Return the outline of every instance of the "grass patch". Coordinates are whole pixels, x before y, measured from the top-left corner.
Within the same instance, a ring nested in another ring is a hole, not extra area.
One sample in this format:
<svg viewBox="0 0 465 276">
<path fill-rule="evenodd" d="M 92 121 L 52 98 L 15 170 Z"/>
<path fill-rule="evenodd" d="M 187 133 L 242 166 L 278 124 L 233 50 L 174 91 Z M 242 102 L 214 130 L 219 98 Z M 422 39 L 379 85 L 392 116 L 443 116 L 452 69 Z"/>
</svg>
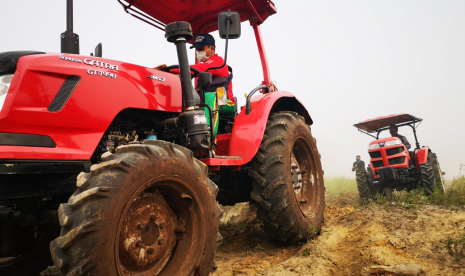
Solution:
<svg viewBox="0 0 465 276">
<path fill-rule="evenodd" d="M 429 197 L 429 201 L 435 204 L 454 207 L 465 207 L 465 176 L 463 176 L 458 178 L 454 178 L 451 185 L 446 187 L 446 193 L 442 193 L 441 191 L 437 190 Z"/>
<path fill-rule="evenodd" d="M 409 192 L 405 191 L 397 191 L 393 193 L 392 198 L 388 198 L 384 196 L 378 195 L 371 199 L 365 199 L 360 201 L 360 208 L 367 208 L 374 204 L 383 205 L 387 207 L 398 207 L 407 210 L 411 210 L 411 215 L 417 215 L 416 211 L 419 206 L 425 204 L 433 204 L 457 209 L 465 207 L 465 177 L 461 177 L 453 180 L 451 185 L 446 187 L 446 192 L 444 193 L 441 188 L 437 188 L 430 194 L 425 193 L 423 190 L 413 190 Z"/>
<path fill-rule="evenodd" d="M 353 178 L 343 177 L 345 176 L 341 176 L 337 177 L 325 178 L 324 180 L 326 191 L 326 193 L 333 196 L 337 196 L 342 193 L 353 192 L 357 192 L 357 186 L 355 178 L 355 175 Z"/>
<path fill-rule="evenodd" d="M 456 237 L 449 237 L 444 243 L 444 247 L 447 249 L 449 256 L 450 254 L 457 263 L 460 259 L 465 258 L 465 234 L 462 234 Z"/>
</svg>

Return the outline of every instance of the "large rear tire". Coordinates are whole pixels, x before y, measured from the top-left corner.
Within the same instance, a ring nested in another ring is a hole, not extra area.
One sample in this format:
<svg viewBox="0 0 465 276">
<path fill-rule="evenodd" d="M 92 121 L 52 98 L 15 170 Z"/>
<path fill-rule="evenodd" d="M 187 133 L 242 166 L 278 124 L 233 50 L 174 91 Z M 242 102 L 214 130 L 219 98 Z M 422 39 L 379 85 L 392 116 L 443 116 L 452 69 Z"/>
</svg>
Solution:
<svg viewBox="0 0 465 276">
<path fill-rule="evenodd" d="M 359 193 L 360 199 L 367 199 L 372 197 L 370 186 L 368 181 L 367 172 L 365 171 L 357 171 L 356 175 L 356 179 L 357 187 Z"/>
<path fill-rule="evenodd" d="M 438 187 L 441 192 L 445 193 L 445 182 L 443 178 L 443 174 L 438 161 L 437 156 L 435 153 L 429 153 L 428 157 L 428 161 L 432 166 L 434 177 L 435 186 Z"/>
<path fill-rule="evenodd" d="M 325 205 L 324 200 L 324 190 L 323 172 L 315 140 L 312 136 L 309 126 L 305 124 L 304 118 L 293 112 L 281 112 L 273 114 L 269 117 L 261 145 L 252 163 L 252 169 L 248 172 L 253 181 L 253 190 L 251 194 L 252 199 L 258 203 L 257 212 L 258 217 L 263 221 L 265 228 L 273 237 L 282 242 L 293 244 L 313 237 L 320 232 Z"/>
<path fill-rule="evenodd" d="M 218 226 L 222 213 L 216 203 L 217 186 L 208 179 L 208 168 L 194 157 L 191 151 L 180 146 L 161 141 L 151 141 L 144 144 L 137 144 L 118 147 L 115 154 L 105 153 L 102 157 L 103 163 L 91 166 L 91 173 L 81 173 L 77 179 L 78 190 L 72 195 L 67 204 L 61 204 L 59 211 L 59 218 L 62 229 L 61 236 L 51 243 L 52 256 L 55 264 L 60 270 L 61 275 L 129 276 L 208 275 L 215 267 L 213 260 L 216 249 L 222 239 L 218 232 Z"/>
<path fill-rule="evenodd" d="M 427 194 L 431 194 L 435 190 L 434 177 L 433 167 L 432 166 L 429 159 L 427 159 L 429 160 L 425 163 L 419 165 L 420 175 L 420 184 Z"/>
</svg>

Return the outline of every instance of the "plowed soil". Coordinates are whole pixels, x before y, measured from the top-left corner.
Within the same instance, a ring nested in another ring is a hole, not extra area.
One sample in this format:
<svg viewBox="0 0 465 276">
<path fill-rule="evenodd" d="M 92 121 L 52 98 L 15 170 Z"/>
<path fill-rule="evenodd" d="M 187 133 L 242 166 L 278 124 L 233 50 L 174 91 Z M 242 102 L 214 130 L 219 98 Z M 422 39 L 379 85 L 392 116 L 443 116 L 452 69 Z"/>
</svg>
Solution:
<svg viewBox="0 0 465 276">
<path fill-rule="evenodd" d="M 424 205 L 415 210 L 393 205 L 371 205 L 367 207 L 359 207 L 357 193 L 349 193 L 326 199 L 325 223 L 319 236 L 307 243 L 291 247 L 278 244 L 266 235 L 260 222 L 256 220 L 249 224 L 223 228 L 221 232 L 225 241 L 217 250 L 216 261 L 218 269 L 213 276 L 243 275 L 370 275 L 370 267 L 378 265 L 419 264 L 422 268 L 421 275 L 465 275 L 465 259 L 455 260 L 445 247 L 445 241 L 450 237 L 454 237 L 465 233 L 465 210 L 454 210 L 433 205 Z"/>
</svg>

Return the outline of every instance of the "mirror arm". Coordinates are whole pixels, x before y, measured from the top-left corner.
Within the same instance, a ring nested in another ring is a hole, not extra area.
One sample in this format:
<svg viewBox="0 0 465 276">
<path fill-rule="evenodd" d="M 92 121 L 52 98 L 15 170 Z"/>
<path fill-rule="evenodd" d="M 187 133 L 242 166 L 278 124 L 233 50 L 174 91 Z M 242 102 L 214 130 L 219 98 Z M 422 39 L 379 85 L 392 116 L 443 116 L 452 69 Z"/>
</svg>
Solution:
<svg viewBox="0 0 465 276">
<path fill-rule="evenodd" d="M 224 61 L 223 65 L 216 67 L 212 67 L 208 68 L 205 72 L 207 72 L 210 70 L 216 69 L 220 69 L 224 67 L 226 65 L 227 59 L 228 48 L 229 34 L 229 29 L 230 25 L 232 22 L 232 17 L 230 13 L 230 10 L 228 10 L 227 20 L 226 35 L 226 45 L 225 50 Z"/>
</svg>

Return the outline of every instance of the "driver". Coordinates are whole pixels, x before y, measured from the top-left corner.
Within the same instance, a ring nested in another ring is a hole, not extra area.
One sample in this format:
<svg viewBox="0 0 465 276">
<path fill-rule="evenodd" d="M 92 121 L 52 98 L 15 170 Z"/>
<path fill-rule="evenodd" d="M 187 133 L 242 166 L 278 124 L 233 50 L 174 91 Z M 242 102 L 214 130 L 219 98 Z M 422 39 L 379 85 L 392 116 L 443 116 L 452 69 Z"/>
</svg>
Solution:
<svg viewBox="0 0 465 276">
<path fill-rule="evenodd" d="M 398 129 L 399 128 L 395 125 L 391 125 L 389 128 L 390 133 L 392 137 L 396 137 L 399 138 L 406 147 L 408 151 L 411 147 L 411 146 L 406 137 L 401 135 L 397 133 Z"/>
<path fill-rule="evenodd" d="M 218 129 L 218 112 L 227 115 L 231 115 L 236 112 L 235 103 L 232 90 L 232 71 L 230 75 L 227 64 L 225 66 L 219 69 L 214 69 L 207 71 L 212 74 L 212 84 L 205 92 L 205 103 L 211 107 L 213 111 L 214 132 L 216 137 Z M 219 67 L 223 65 L 224 59 L 215 53 L 215 40 L 212 35 L 205 33 L 197 35 L 195 42 L 191 48 L 196 48 L 196 57 L 201 63 L 189 66 L 205 73 L 207 69 L 213 67 Z M 210 126 L 210 116 L 208 108 L 204 108 L 207 118 L 207 122 Z M 163 64 L 154 69 L 163 70 L 167 66 Z M 180 74 L 180 69 L 171 69 L 172 73 Z"/>
</svg>

